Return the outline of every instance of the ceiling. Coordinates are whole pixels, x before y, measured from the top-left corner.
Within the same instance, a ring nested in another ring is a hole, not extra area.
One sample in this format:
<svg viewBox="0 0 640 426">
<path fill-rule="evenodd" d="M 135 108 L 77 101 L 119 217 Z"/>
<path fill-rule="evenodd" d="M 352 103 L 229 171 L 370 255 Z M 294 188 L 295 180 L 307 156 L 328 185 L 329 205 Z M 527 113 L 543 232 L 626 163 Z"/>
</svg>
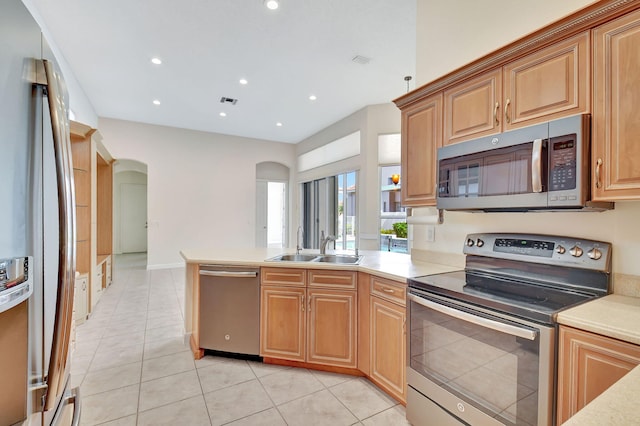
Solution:
<svg viewBox="0 0 640 426">
<path fill-rule="evenodd" d="M 278 10 L 268 10 L 261 0 L 55 0 L 32 0 L 50 33 L 99 116 L 290 143 L 296 143 L 367 105 L 385 103 L 406 92 L 405 76 L 415 74 L 416 0 L 282 0 Z M 366 65 L 351 61 L 357 55 L 371 59 Z M 220 103 L 221 96 L 238 99 L 235 105 Z M 153 56 L 162 59 L 161 66 L 150 63 Z M 241 77 L 249 81 L 245 86 L 239 83 Z M 309 99 L 310 94 L 318 97 L 314 102 Z"/>
</svg>

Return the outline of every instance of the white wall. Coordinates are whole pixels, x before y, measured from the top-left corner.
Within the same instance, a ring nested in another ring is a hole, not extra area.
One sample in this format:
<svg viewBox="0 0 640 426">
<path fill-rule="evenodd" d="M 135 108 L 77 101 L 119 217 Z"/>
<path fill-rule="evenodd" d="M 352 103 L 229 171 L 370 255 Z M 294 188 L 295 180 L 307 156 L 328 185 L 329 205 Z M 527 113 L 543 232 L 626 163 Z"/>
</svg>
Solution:
<svg viewBox="0 0 640 426">
<path fill-rule="evenodd" d="M 100 118 L 99 125 L 104 144 L 114 157 L 136 160 L 148 164 L 148 268 L 166 267 L 181 264 L 180 250 L 199 248 L 230 248 L 253 247 L 255 243 L 255 176 L 256 164 L 265 161 L 275 161 L 283 164 L 293 170 L 295 165 L 295 145 L 263 141 L 245 138 L 109 119 Z"/>
<path fill-rule="evenodd" d="M 114 253 L 118 254 L 122 254 L 121 241 L 121 184 L 140 184 L 147 185 L 147 174 L 135 171 L 114 172 L 113 193 L 113 231 Z M 147 200 L 139 200 L 146 204 Z M 140 213 L 142 210 L 135 210 Z"/>
<path fill-rule="evenodd" d="M 466 0 L 417 0 L 416 87 L 425 84 L 450 72 L 478 58 L 581 8 L 586 5 L 595 2 L 592 0 L 541 0 L 529 1 L 495 0 L 472 1 Z"/>
<path fill-rule="evenodd" d="M 22 0 L 22 1 L 34 18 L 40 27 L 51 49 L 55 56 L 61 71 L 65 79 L 65 83 L 69 94 L 69 106 L 74 114 L 73 120 L 77 121 L 97 129 L 98 117 L 93 106 L 75 76 L 75 75 L 57 45 L 56 41 L 51 35 L 44 21 L 32 0 Z"/>
<path fill-rule="evenodd" d="M 528 2 L 507 0 L 489 0 L 478 2 L 455 0 L 444 2 L 433 0 L 418 0 L 417 33 L 417 73 L 420 84 L 429 82 L 520 37 L 593 2 L 584 0 L 541 0 Z M 445 224 L 435 226 L 435 243 L 426 242 L 426 226 L 413 226 L 413 247 L 417 249 L 438 251 L 461 254 L 465 235 L 471 232 L 526 232 L 555 234 L 596 239 L 613 243 L 613 272 L 640 275 L 640 224 L 640 202 L 616 203 L 615 210 L 602 213 L 479 213 L 445 212 Z M 418 209 L 417 214 L 425 214 L 427 209 Z"/>
<path fill-rule="evenodd" d="M 353 170 L 359 170 L 358 191 L 358 236 L 360 249 L 378 250 L 379 246 L 379 225 L 380 195 L 378 161 L 378 134 L 400 133 L 400 112 L 393 103 L 368 106 L 339 121 L 295 145 L 297 155 L 304 153 L 359 130 L 361 134 L 361 146 L 360 155 L 298 174 L 298 183 Z M 295 199 L 299 198 L 297 190 Z"/>
</svg>

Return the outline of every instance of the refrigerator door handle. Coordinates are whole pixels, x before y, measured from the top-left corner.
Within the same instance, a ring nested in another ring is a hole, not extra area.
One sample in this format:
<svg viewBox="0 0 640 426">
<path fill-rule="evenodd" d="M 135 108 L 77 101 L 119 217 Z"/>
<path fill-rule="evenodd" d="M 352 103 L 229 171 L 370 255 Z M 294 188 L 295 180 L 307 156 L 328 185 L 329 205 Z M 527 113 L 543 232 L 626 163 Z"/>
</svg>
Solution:
<svg viewBox="0 0 640 426">
<path fill-rule="evenodd" d="M 51 120 L 56 167 L 56 174 L 58 187 L 59 231 L 60 246 L 59 251 L 58 282 L 54 330 L 47 382 L 48 388 L 44 405 L 45 411 L 55 408 L 58 397 L 64 390 L 64 375 L 67 365 L 72 313 L 75 269 L 75 203 L 74 184 L 72 171 L 70 137 L 68 120 L 66 114 L 65 95 L 61 75 L 56 72 L 53 63 L 43 59 L 44 68 L 47 81 L 47 95 Z"/>
<path fill-rule="evenodd" d="M 71 390 L 71 395 L 65 399 L 65 404 L 73 404 L 74 408 L 71 426 L 80 426 L 81 409 L 82 407 L 80 395 L 80 387 L 76 387 Z"/>
<path fill-rule="evenodd" d="M 63 400 L 59 409 L 52 421 L 50 426 L 62 426 L 62 421 L 69 418 L 65 416 L 66 412 L 65 407 L 69 405 L 73 405 L 73 413 L 71 421 L 71 426 L 79 426 L 80 424 L 81 413 L 82 407 L 79 387 L 75 387 L 69 391 Z"/>
</svg>

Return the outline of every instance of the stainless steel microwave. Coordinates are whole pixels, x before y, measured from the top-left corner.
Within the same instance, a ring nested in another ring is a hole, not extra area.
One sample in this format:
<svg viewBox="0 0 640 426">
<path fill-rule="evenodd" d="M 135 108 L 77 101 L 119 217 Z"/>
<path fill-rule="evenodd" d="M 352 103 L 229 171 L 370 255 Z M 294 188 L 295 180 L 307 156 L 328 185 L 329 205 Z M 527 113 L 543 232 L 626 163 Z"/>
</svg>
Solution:
<svg viewBox="0 0 640 426">
<path fill-rule="evenodd" d="M 452 210 L 509 211 L 584 209 L 601 210 L 613 208 L 613 203 L 594 203 L 590 201 L 590 116 L 585 114 L 560 119 L 490 136 L 446 146 L 438 149 L 437 208 Z"/>
</svg>

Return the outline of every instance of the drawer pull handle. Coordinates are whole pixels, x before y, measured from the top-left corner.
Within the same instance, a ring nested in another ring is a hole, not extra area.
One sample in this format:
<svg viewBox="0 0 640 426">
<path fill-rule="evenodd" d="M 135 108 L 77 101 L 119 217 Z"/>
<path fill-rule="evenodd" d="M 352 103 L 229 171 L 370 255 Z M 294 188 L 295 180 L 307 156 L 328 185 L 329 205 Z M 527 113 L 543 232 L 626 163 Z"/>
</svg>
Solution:
<svg viewBox="0 0 640 426">
<path fill-rule="evenodd" d="M 386 293 L 391 294 L 395 293 L 395 291 L 393 289 L 385 288 L 383 286 L 382 291 Z"/>
<path fill-rule="evenodd" d="M 499 106 L 499 102 L 496 102 L 494 108 L 494 117 L 495 125 L 498 126 L 499 124 L 498 112 Z"/>
</svg>

